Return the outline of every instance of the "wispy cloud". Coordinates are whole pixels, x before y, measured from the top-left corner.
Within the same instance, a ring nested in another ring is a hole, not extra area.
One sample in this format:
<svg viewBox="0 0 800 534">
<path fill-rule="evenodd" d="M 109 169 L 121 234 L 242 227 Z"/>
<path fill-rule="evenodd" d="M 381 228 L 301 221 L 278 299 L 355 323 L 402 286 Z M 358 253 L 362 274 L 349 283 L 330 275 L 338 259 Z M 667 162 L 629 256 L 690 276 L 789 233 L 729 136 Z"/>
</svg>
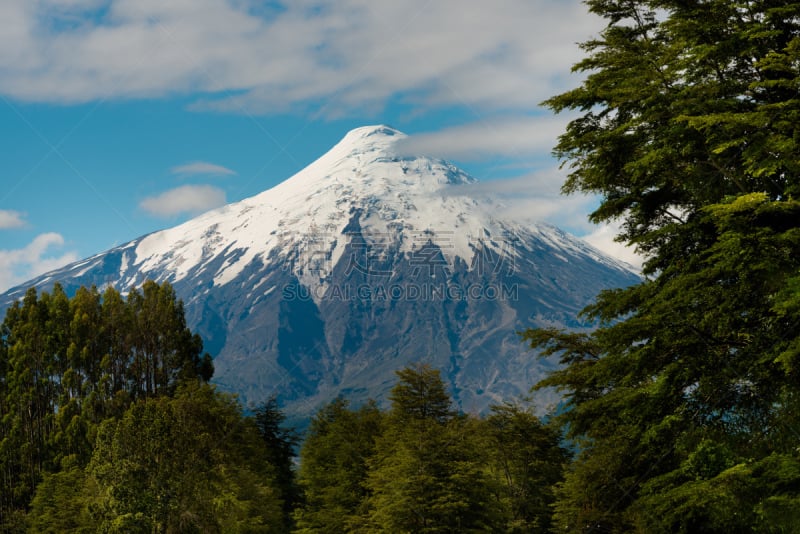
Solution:
<svg viewBox="0 0 800 534">
<path fill-rule="evenodd" d="M 23 214 L 19 212 L 11 210 L 0 210 L 0 229 L 9 229 L 23 227 L 25 223 Z"/>
<path fill-rule="evenodd" d="M 569 86 L 570 66 L 582 55 L 576 44 L 602 29 L 600 19 L 589 14 L 579 0 L 497 0 L 370 2 L 351 0 L 323 4 L 317 0 L 284 3 L 280 9 L 256 8 L 252 1 L 207 0 L 164 2 L 160 0 L 39 0 L 35 2 L 11 1 L 0 4 L 0 93 L 25 101 L 83 102 L 101 98 L 135 98 L 204 93 L 205 99 L 194 104 L 198 108 L 269 114 L 305 106 L 329 114 L 383 107 L 389 100 L 405 102 L 418 108 L 446 105 L 466 106 L 480 114 L 487 110 L 531 110 L 545 98 Z"/>
<path fill-rule="evenodd" d="M 226 204 L 226 195 L 222 189 L 207 185 L 186 185 L 163 192 L 156 196 L 146 198 L 139 203 L 140 208 L 153 216 L 167 218 L 183 214 L 198 214 L 220 206 Z"/>
<path fill-rule="evenodd" d="M 188 163 L 170 168 L 172 174 L 183 176 L 205 175 L 220 176 L 229 176 L 236 175 L 236 172 L 223 166 L 207 162 L 198 161 Z"/>
<path fill-rule="evenodd" d="M 560 169 L 555 167 L 513 178 L 491 180 L 453 186 L 446 189 L 444 194 L 450 196 L 465 196 L 487 202 L 495 214 L 513 219 L 533 222 L 542 221 L 558 226 L 585 240 L 594 247 L 610 256 L 626 262 L 639 269 L 644 259 L 630 247 L 613 240 L 619 232 L 619 228 L 613 224 L 595 225 L 589 222 L 586 214 L 597 207 L 598 199 L 590 196 L 576 194 L 567 196 L 561 194 L 560 189 L 565 177 Z"/>
<path fill-rule="evenodd" d="M 59 233 L 47 233 L 36 236 L 32 242 L 22 249 L 0 250 L 0 292 L 4 291 L 39 275 L 78 260 L 77 252 L 70 251 L 59 251 L 64 245 L 64 239 Z"/>
<path fill-rule="evenodd" d="M 481 159 L 490 156 L 523 157 L 535 153 L 547 153 L 555 146 L 558 135 L 564 131 L 569 118 L 561 116 L 516 117 L 499 119 L 490 119 L 428 133 L 415 134 L 401 140 L 396 144 L 398 152 L 412 154 L 425 154 L 438 157 L 465 160 Z"/>
<path fill-rule="evenodd" d="M 611 256 L 626 262 L 639 269 L 641 268 L 645 258 L 636 252 L 634 248 L 615 241 L 615 237 L 619 234 L 619 228 L 613 224 L 604 224 L 596 227 L 590 234 L 582 236 L 583 239 L 596 248 Z"/>
<path fill-rule="evenodd" d="M 560 188 L 565 176 L 556 166 L 532 173 L 516 177 L 482 181 L 474 183 L 453 186 L 446 189 L 444 194 L 450 196 L 465 196 L 486 201 L 495 206 L 496 212 L 504 216 L 534 221 L 545 221 L 568 229 L 573 232 L 589 231 L 591 226 L 586 219 L 586 215 L 597 202 L 591 197 L 580 195 L 566 196 L 560 195 Z"/>
</svg>

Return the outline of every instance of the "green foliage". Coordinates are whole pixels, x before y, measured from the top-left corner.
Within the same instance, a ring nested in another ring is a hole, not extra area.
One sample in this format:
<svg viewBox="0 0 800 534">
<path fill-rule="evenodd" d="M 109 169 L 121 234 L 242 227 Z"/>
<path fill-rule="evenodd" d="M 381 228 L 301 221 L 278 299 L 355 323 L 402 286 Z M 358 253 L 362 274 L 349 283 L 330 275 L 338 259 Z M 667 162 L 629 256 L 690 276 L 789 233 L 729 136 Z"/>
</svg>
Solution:
<svg viewBox="0 0 800 534">
<path fill-rule="evenodd" d="M 84 470 L 77 465 L 71 460 L 67 460 L 60 471 L 46 474 L 37 489 L 28 518 L 30 532 L 59 534 L 64 532 L 85 533 L 96 532 L 99 525 L 93 516 L 90 508 L 90 504 L 95 493 L 95 489 L 91 482 L 87 480 Z"/>
<path fill-rule="evenodd" d="M 580 110 L 561 137 L 555 152 L 569 164 L 570 174 L 563 191 L 599 194 L 602 202 L 591 218 L 596 222 L 622 220 L 620 240 L 637 246 L 647 256 L 645 281 L 635 287 L 603 292 L 584 314 L 602 324 L 592 335 L 543 330 L 526 332 L 525 339 L 548 354 L 560 353 L 564 367 L 538 385 L 559 387 L 566 395 L 568 409 L 559 418 L 581 450 L 557 493 L 555 527 L 572 531 L 711 532 L 788 532 L 798 488 L 787 482 L 798 459 L 796 446 L 800 301 L 800 228 L 798 128 L 800 69 L 800 4 L 791 2 L 710 0 L 706 2 L 589 0 L 588 7 L 609 23 L 599 37 L 584 44 L 587 55 L 574 69 L 588 73 L 581 86 L 546 102 L 554 110 Z"/>
<path fill-rule="evenodd" d="M 133 290 L 126 300 L 111 287 L 100 295 L 96 288 L 82 288 L 70 299 L 57 283 L 51 293 L 28 290 L 24 298 L 9 309 L 0 329 L 0 529 L 10 528 L 26 510 L 40 481 L 47 481 L 46 492 L 59 487 L 59 473 L 65 460 L 83 469 L 90 458 L 99 423 L 111 417 L 120 416 L 135 399 L 172 394 L 180 382 L 209 379 L 214 370 L 209 355 L 201 356 L 203 342 L 186 327 L 181 301 L 177 300 L 171 286 L 147 281 L 140 292 Z"/>
<path fill-rule="evenodd" d="M 279 488 L 274 483 L 275 471 L 254 420 L 243 417 L 238 403 L 231 397 L 217 393 L 211 386 L 190 382 L 179 387 L 173 397 L 155 397 L 134 402 L 119 419 L 111 418 L 101 423 L 91 460 L 85 470 L 68 458 L 60 471 L 47 474 L 38 486 L 28 517 L 31 532 L 285 532 Z"/>
<path fill-rule="evenodd" d="M 607 322 L 617 316 L 622 321 L 606 325 L 589 336 L 549 331 L 530 332 L 527 336 L 533 345 L 544 347 L 547 353 L 562 351 L 564 367 L 539 384 L 565 389 L 570 410 L 561 418 L 569 424 L 570 436 L 585 445 L 564 486 L 557 516 L 567 525 L 592 524 L 626 526 L 647 525 L 649 517 L 664 519 L 667 514 L 644 507 L 695 485 L 700 497 L 708 485 L 691 482 L 689 466 L 701 461 L 705 476 L 715 475 L 726 467 L 777 452 L 795 454 L 791 428 L 797 421 L 796 357 L 798 314 L 791 315 L 791 298 L 786 289 L 796 272 L 800 233 L 796 228 L 800 205 L 792 200 L 771 201 L 763 194 L 753 194 L 704 208 L 696 216 L 716 237 L 701 250 L 664 269 L 659 276 L 631 289 L 603 293 L 588 313 Z M 753 501 L 720 501 L 720 511 L 733 503 L 743 512 L 706 521 L 728 532 L 766 527 L 745 517 L 755 510 L 761 497 L 753 494 Z M 690 514 L 677 506 L 671 517 L 682 521 Z M 658 495 L 638 503 L 639 497 L 660 487 Z M 711 502 L 697 507 L 712 510 Z M 715 444 L 714 455 L 710 455 L 709 443 Z M 666 485 L 649 486 L 654 479 Z"/>
<path fill-rule="evenodd" d="M 275 468 L 275 484 L 279 491 L 283 503 L 284 525 L 287 532 L 292 526 L 292 512 L 299 504 L 301 497 L 300 489 L 295 479 L 293 461 L 296 455 L 295 450 L 301 439 L 294 429 L 284 427 L 286 417 L 279 407 L 276 396 L 272 396 L 255 409 L 253 419 L 263 442 L 268 461 Z"/>
<path fill-rule="evenodd" d="M 365 486 L 368 470 L 368 459 L 374 455 L 376 441 L 382 430 L 383 415 L 374 403 L 368 403 L 356 410 L 349 409 L 347 401 L 340 398 L 333 401 L 318 412 L 311 422 L 300 455 L 299 481 L 304 492 L 305 502 L 295 513 L 298 532 L 306 533 L 315 532 L 334 534 L 350 531 L 363 513 L 368 492 Z"/>
<path fill-rule="evenodd" d="M 398 371 L 399 381 L 391 392 L 392 408 L 383 414 L 373 402 L 353 411 L 345 400 L 337 399 L 322 409 L 313 419 L 301 451 L 299 479 L 305 494 L 305 504 L 295 512 L 297 532 L 454 532 L 543 532 L 551 523 L 554 486 L 562 479 L 566 453 L 559 445 L 559 432 L 541 423 L 532 413 L 515 405 L 499 406 L 487 420 L 459 415 L 451 409 L 451 400 L 437 370 L 423 365 Z"/>
<path fill-rule="evenodd" d="M 485 420 L 487 437 L 488 465 L 491 473 L 497 482 L 497 494 L 508 518 L 505 532 L 544 532 L 550 529 L 555 486 L 563 479 L 563 471 L 569 457 L 568 453 L 560 444 L 560 434 L 555 428 L 545 425 L 529 410 L 514 404 L 492 406 L 492 414 Z"/>
<path fill-rule="evenodd" d="M 494 529 L 500 518 L 483 467 L 484 462 L 470 418 L 456 416 L 450 407 L 451 402 L 438 372 L 425 364 L 415 368 L 407 368 L 397 372 L 400 380 L 391 393 L 392 406 L 385 430 L 377 441 L 375 454 L 369 462 L 370 469 L 366 483 L 370 493 L 364 529 L 391 532 L 483 532 Z"/>
<path fill-rule="evenodd" d="M 177 300 L 173 288 L 168 284 L 159 285 L 149 281 L 142 286 L 142 292 L 132 291 L 128 294 L 127 304 L 133 332 L 131 347 L 131 360 L 127 366 L 133 386 L 132 394 L 134 398 L 171 393 L 181 380 L 202 378 L 208 380 L 213 369 L 208 367 L 208 358 L 199 356 L 202 352 L 202 342 L 198 334 L 193 334 L 186 326 L 182 302 Z"/>
<path fill-rule="evenodd" d="M 174 398 L 164 397 L 142 400 L 133 404 L 119 421 L 109 420 L 102 425 L 93 456 L 86 472 L 99 489 L 95 509 L 102 530 L 119 531 L 136 526 L 154 532 L 282 532 L 281 503 L 277 489 L 272 486 L 274 471 L 255 425 L 241 416 L 241 411 L 235 400 L 215 392 L 210 386 L 186 385 Z"/>
<path fill-rule="evenodd" d="M 181 380 L 158 396 L 122 390 L 110 398 L 102 396 L 89 380 L 83 379 L 80 392 L 90 391 L 88 398 L 69 395 L 55 414 L 54 433 L 44 442 L 50 458 L 30 492 L 33 496 L 29 508 L 20 506 L 3 517 L 5 532 L 262 532 L 524 532 L 542 530 L 549 525 L 553 486 L 560 480 L 565 456 L 557 433 L 527 411 L 511 405 L 499 407 L 486 421 L 456 414 L 438 372 L 427 366 L 398 371 L 399 382 L 392 392 L 392 409 L 384 414 L 373 401 L 353 411 L 339 398 L 315 415 L 303 446 L 297 483 L 292 464 L 298 435 L 283 427 L 284 417 L 273 397 L 256 409 L 253 417 L 244 417 L 236 400 L 197 380 Z M 72 366 L 58 385 L 77 388 Z M 785 503 L 777 502 L 763 514 L 787 513 Z M 105 354 L 98 376 L 101 381 L 110 358 Z M 117 312 L 124 310 L 111 298 Z M 104 388 L 114 381 L 108 376 Z"/>
<path fill-rule="evenodd" d="M 391 393 L 392 410 L 385 414 L 372 402 L 352 411 L 344 400 L 334 401 L 315 417 L 302 450 L 299 478 L 296 482 L 293 461 L 299 436 L 283 426 L 285 419 L 274 397 L 255 409 L 253 418 L 244 417 L 236 401 L 204 384 L 214 370 L 208 355 L 201 359 L 202 343 L 185 326 L 182 306 L 169 286 L 150 283 L 124 297 L 114 290 L 81 289 L 70 299 L 57 285 L 51 293 L 31 291 L 8 311 L 0 332 L 0 531 L 11 532 L 289 532 L 295 525 L 298 532 L 445 532 L 524 531 L 547 528 L 554 484 L 560 479 L 564 457 L 556 434 L 526 411 L 506 405 L 485 421 L 457 414 L 438 371 L 424 365 L 398 371 L 399 382 Z M 785 503 L 775 501 L 762 515 L 787 514 Z"/>
<path fill-rule="evenodd" d="M 800 40 L 796 34 L 799 5 L 785 2 L 712 0 L 699 3 L 673 0 L 616 2 L 589 0 L 589 9 L 609 21 L 602 35 L 582 45 L 588 56 L 573 68 L 589 75 L 580 87 L 546 101 L 553 110 L 577 109 L 584 114 L 570 123 L 555 152 L 569 163 L 571 171 L 564 192 L 600 193 L 604 200 L 591 217 L 596 221 L 623 218 L 622 240 L 634 243 L 654 255 L 649 271 L 664 268 L 675 255 L 659 255 L 699 209 L 732 196 L 764 191 L 774 201 L 797 193 L 798 160 L 795 130 L 800 103 L 797 93 Z"/>
<path fill-rule="evenodd" d="M 392 416 L 396 421 L 398 425 L 409 424 L 420 424 L 425 425 L 443 423 L 451 419 L 454 414 L 451 406 L 452 402 L 438 371 L 426 364 L 422 364 L 414 368 L 407 368 L 397 371 L 399 381 L 390 393 L 389 398 L 392 403 Z"/>
</svg>

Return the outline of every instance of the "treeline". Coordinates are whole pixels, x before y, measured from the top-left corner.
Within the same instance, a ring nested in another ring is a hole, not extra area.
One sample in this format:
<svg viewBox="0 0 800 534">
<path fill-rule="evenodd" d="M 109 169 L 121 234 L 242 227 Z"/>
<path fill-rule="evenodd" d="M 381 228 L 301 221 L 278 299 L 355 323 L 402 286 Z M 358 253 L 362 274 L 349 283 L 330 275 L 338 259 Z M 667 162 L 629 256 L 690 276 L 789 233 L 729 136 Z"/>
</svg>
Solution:
<svg viewBox="0 0 800 534">
<path fill-rule="evenodd" d="M 332 402 L 315 414 L 299 451 L 300 436 L 284 425 L 284 416 L 273 397 L 247 415 L 233 396 L 220 393 L 207 383 L 214 371 L 209 354 L 202 354 L 202 341 L 186 327 L 182 305 L 169 284 L 148 283 L 124 297 L 114 290 L 81 289 L 70 299 L 58 285 L 50 293 L 31 290 L 7 312 L 0 338 L 0 525 L 2 532 L 492 532 L 546 531 L 550 525 L 555 485 L 561 480 L 568 457 L 556 429 L 542 423 L 529 409 L 515 405 L 496 406 L 485 419 L 457 413 L 437 371 L 424 365 L 399 371 L 388 411 L 372 403 L 352 409 L 343 398 Z"/>
<path fill-rule="evenodd" d="M 493 407 L 490 416 L 479 418 L 456 413 L 437 370 L 423 365 L 398 371 L 398 382 L 390 394 L 391 408 L 383 412 L 373 403 L 352 410 L 344 399 L 335 400 L 313 418 L 301 451 L 298 478 L 305 499 L 294 511 L 297 533 L 381 532 L 433 533 L 494 532 L 544 532 L 549 531 L 555 484 L 561 480 L 569 454 L 560 445 L 559 432 L 543 423 L 528 410 L 512 404 Z"/>
<path fill-rule="evenodd" d="M 40 481 L 49 473 L 57 472 L 65 465 L 87 466 L 103 422 L 123 416 L 131 405 L 143 399 L 174 395 L 180 382 L 192 380 L 208 381 L 213 373 L 213 362 L 208 354 L 202 355 L 202 341 L 186 327 L 182 303 L 176 299 L 172 286 L 147 282 L 140 291 L 134 290 L 125 298 L 112 288 L 101 294 L 95 289 L 82 288 L 70 299 L 58 284 L 48 293 L 38 294 L 33 288 L 7 311 L 0 330 L 0 518 L 5 526 L 15 524 L 16 519 L 28 506 Z"/>
</svg>

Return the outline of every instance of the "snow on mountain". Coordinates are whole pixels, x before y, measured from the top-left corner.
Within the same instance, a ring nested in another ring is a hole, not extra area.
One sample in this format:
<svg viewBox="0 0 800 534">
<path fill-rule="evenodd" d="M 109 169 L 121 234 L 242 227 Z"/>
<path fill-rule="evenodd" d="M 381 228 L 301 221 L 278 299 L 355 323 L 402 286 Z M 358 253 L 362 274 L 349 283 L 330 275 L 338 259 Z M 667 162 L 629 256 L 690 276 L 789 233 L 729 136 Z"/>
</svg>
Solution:
<svg viewBox="0 0 800 534">
<path fill-rule="evenodd" d="M 172 283 L 185 302 L 189 324 L 202 334 L 210 351 L 216 353 L 217 382 L 255 402 L 272 393 L 280 393 L 292 412 L 302 416 L 337 394 L 380 397 L 393 382 L 393 371 L 420 358 L 442 367 L 463 407 L 481 409 L 505 396 L 521 394 L 544 372 L 543 364 L 527 353 L 514 332 L 527 327 L 541 325 L 580 326 L 573 317 L 601 288 L 627 285 L 638 280 L 629 267 L 550 225 L 506 219 L 493 205 L 458 193 L 458 186 L 476 181 L 445 160 L 403 155 L 394 147 L 405 135 L 385 125 L 354 129 L 323 156 L 288 180 L 258 195 L 209 212 L 176 227 L 156 232 L 46 275 L 0 296 L 0 309 L 19 297 L 30 284 L 46 289 L 57 280 L 69 290 L 85 284 L 113 285 L 123 292 L 149 278 Z"/>
</svg>

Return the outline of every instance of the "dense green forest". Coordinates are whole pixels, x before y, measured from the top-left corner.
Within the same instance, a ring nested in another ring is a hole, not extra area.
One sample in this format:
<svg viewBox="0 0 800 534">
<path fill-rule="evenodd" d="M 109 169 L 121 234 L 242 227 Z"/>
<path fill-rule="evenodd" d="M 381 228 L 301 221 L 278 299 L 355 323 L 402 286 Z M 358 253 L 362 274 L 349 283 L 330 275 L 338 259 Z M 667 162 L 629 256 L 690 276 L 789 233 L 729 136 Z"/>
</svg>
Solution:
<svg viewBox="0 0 800 534">
<path fill-rule="evenodd" d="M 124 298 L 114 290 L 81 289 L 70 299 L 57 284 L 51 293 L 31 291 L 6 313 L 0 346 L 0 464 L 1 480 L 0 527 L 4 532 L 374 532 L 528 532 L 549 527 L 555 484 L 561 480 L 568 457 L 557 429 L 543 423 L 521 405 L 498 405 L 485 419 L 456 413 L 438 371 L 426 366 L 399 370 L 388 411 L 372 403 L 353 409 L 341 398 L 324 407 L 312 420 L 296 462 L 300 437 L 284 424 L 284 416 L 273 397 L 247 415 L 235 399 L 207 384 L 214 369 L 198 338 L 185 327 L 182 305 L 169 284 L 146 283 L 141 292 L 133 291 Z"/>
<path fill-rule="evenodd" d="M 565 408 L 543 422 L 522 403 L 497 405 L 484 418 L 457 413 L 437 371 L 423 365 L 399 370 L 388 409 L 336 400 L 316 413 L 303 439 L 287 427 L 275 398 L 246 414 L 236 400 L 207 384 L 214 368 L 198 337 L 186 329 L 182 307 L 169 285 L 151 283 L 125 297 L 112 290 L 81 289 L 70 299 L 57 285 L 50 294 L 33 291 L 8 311 L 0 333 L 0 528 L 7 532 L 577 532 L 800 533 L 800 189 L 800 3 L 774 0 L 587 0 L 587 8 L 608 22 L 604 31 L 583 45 L 586 56 L 574 69 L 585 76 L 578 87 L 545 102 L 552 110 L 573 115 L 555 150 L 570 173 L 563 192 L 599 195 L 592 221 L 621 223 L 620 241 L 636 246 L 646 257 L 643 283 L 602 293 L 583 313 L 599 327 L 589 334 L 540 328 L 523 333 L 524 340 L 545 355 L 560 354 L 562 366 L 534 388 L 556 387 L 564 394 Z"/>
</svg>

